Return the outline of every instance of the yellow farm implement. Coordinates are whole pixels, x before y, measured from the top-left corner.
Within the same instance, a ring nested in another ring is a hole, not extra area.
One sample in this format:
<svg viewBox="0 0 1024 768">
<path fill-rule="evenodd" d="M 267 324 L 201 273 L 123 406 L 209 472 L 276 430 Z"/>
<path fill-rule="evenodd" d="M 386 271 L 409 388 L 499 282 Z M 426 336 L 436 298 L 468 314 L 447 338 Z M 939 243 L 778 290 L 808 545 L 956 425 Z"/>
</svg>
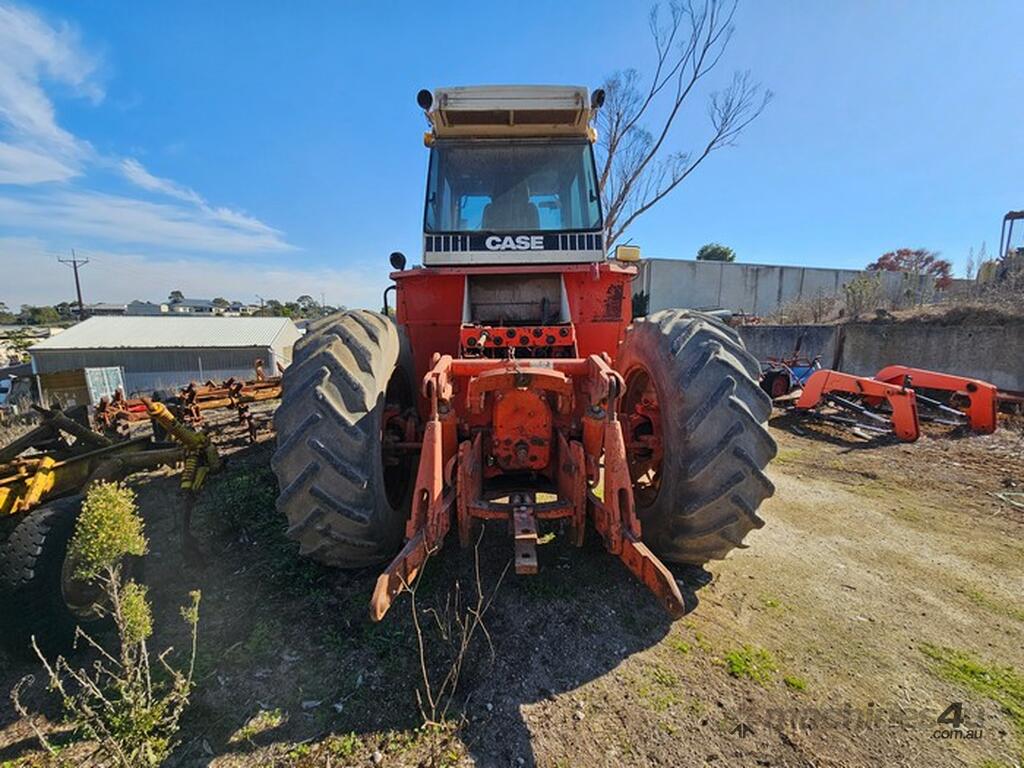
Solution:
<svg viewBox="0 0 1024 768">
<path fill-rule="evenodd" d="M 0 450 L 0 641 L 16 651 L 27 651 L 33 636 L 43 650 L 64 651 L 72 644 L 75 625 L 98 617 L 96 589 L 75 581 L 66 561 L 66 552 L 80 509 L 82 495 L 93 482 L 121 480 L 136 472 L 182 464 L 180 486 L 184 496 L 186 514 L 182 537 L 187 540 L 188 519 L 195 497 L 209 472 L 220 468 L 220 458 L 209 437 L 179 422 L 162 403 L 145 400 L 148 415 L 172 442 L 154 442 L 148 436 L 116 442 L 57 410 L 40 410 L 43 420 L 40 426 Z"/>
</svg>

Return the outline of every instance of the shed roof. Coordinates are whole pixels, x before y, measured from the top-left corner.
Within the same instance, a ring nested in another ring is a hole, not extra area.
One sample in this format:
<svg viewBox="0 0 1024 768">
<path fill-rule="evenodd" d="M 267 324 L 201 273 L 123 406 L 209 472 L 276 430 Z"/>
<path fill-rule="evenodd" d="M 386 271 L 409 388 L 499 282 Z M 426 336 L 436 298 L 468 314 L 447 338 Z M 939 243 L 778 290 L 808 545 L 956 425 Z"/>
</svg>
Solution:
<svg viewBox="0 0 1024 768">
<path fill-rule="evenodd" d="M 289 318 L 254 318 L 171 316 L 128 316 L 124 317 L 93 317 L 71 327 L 59 334 L 32 346 L 29 351 L 127 348 L 138 349 L 167 348 L 215 348 L 270 347 L 284 333 L 283 341 L 290 344 L 300 335 Z"/>
</svg>

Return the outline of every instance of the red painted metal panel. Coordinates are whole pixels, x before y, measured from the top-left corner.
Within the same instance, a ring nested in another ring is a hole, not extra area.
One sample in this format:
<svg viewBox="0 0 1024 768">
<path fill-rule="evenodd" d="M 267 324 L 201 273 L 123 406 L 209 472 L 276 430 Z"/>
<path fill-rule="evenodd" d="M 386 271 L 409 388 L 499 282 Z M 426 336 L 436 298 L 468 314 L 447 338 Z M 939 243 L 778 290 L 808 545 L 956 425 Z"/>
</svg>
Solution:
<svg viewBox="0 0 1024 768">
<path fill-rule="evenodd" d="M 563 277 L 579 358 L 606 352 L 613 360 L 631 316 L 631 284 L 637 269 L 613 263 L 586 265 L 530 265 L 521 267 L 497 266 L 424 268 L 392 273 L 397 285 L 397 321 L 405 330 L 413 352 L 415 377 L 419 382 L 430 368 L 435 352 L 459 358 L 465 285 L 468 275 L 507 275 L 511 277 L 541 273 L 559 273 Z M 455 375 L 457 409 L 461 420 L 463 416 L 466 377 Z M 420 398 L 421 414 L 426 415 L 426 402 Z"/>
</svg>

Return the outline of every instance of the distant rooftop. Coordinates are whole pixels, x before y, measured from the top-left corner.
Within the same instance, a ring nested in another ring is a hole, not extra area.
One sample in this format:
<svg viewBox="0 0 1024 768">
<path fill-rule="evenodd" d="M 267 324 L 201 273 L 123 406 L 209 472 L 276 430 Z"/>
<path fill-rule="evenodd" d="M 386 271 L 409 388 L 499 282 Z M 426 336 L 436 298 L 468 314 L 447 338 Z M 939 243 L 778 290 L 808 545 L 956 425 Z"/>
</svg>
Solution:
<svg viewBox="0 0 1024 768">
<path fill-rule="evenodd" d="M 172 317 L 159 316 L 93 317 L 71 327 L 55 336 L 30 347 L 30 352 L 47 350 L 131 348 L 135 349 L 217 347 L 226 348 L 271 346 L 282 333 L 298 336 L 294 325 L 289 318 L 225 317 L 198 317 L 185 315 Z"/>
<path fill-rule="evenodd" d="M 172 306 L 199 307 L 210 307 L 214 306 L 212 300 L 202 299 L 193 299 L 186 298 L 178 300 L 173 300 L 168 303 Z"/>
</svg>

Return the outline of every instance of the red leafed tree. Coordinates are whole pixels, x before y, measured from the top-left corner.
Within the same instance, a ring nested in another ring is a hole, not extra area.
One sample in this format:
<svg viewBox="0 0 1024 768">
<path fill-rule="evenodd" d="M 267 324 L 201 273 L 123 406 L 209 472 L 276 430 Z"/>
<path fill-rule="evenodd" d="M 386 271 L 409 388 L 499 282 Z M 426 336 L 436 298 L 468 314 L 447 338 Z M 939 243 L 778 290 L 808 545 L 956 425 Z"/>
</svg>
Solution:
<svg viewBox="0 0 1024 768">
<path fill-rule="evenodd" d="M 875 261 L 867 266 L 868 271 L 880 271 L 901 272 L 917 275 L 928 275 L 935 278 L 937 288 L 944 289 L 952 284 L 952 264 L 947 260 L 938 258 L 939 253 L 922 248 L 912 249 L 906 247 L 883 254 Z"/>
</svg>

